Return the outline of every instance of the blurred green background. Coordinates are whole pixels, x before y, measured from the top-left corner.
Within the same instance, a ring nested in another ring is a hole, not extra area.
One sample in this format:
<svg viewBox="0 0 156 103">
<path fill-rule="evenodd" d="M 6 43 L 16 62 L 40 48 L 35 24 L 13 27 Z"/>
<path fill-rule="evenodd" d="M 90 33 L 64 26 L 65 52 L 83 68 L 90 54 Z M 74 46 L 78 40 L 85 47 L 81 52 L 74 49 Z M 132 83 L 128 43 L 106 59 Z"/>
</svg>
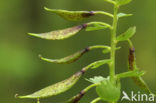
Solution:
<svg viewBox="0 0 156 103">
<path fill-rule="evenodd" d="M 51 8 L 73 10 L 103 10 L 107 11 L 112 12 L 112 6 L 108 4 L 103 2 L 103 0 L 36 0 L 0 0 L 0 103 L 36 103 L 36 100 L 24 99 L 15 99 L 14 96 L 17 93 L 23 95 L 31 93 L 40 89 L 69 77 L 74 73 L 80 70 L 80 69 L 93 61 L 109 57 L 109 55 L 102 55 L 101 50 L 93 51 L 89 52 L 76 62 L 72 64 L 53 64 L 42 61 L 38 58 L 38 54 L 41 54 L 46 57 L 51 58 L 60 58 L 71 54 L 81 49 L 91 45 L 101 44 L 105 44 L 109 45 L 110 39 L 110 34 L 109 30 L 104 31 L 100 31 L 88 32 L 82 31 L 77 35 L 68 39 L 60 41 L 50 41 L 44 40 L 27 35 L 28 32 L 33 32 L 37 33 L 50 31 L 52 30 L 65 28 L 76 25 L 86 22 L 93 21 L 99 21 L 101 20 L 106 22 L 111 23 L 111 19 L 108 17 L 99 15 L 80 22 L 72 22 L 66 21 L 59 17 L 43 10 L 44 6 Z M 156 71 L 156 29 L 156 14 L 154 10 L 156 10 L 156 0 L 132 0 L 134 1 L 130 4 L 121 8 L 120 11 L 127 13 L 133 13 L 134 16 L 126 18 L 121 19 L 118 28 L 118 33 L 122 33 L 129 27 L 135 25 L 137 26 L 137 33 L 132 40 L 134 43 L 136 50 L 137 64 L 141 69 L 146 71 L 146 75 L 143 77 L 148 84 L 152 91 L 156 93 L 155 87 L 156 87 L 155 77 Z M 41 100 L 41 103 L 60 103 L 68 99 L 90 84 L 90 83 L 83 79 L 92 77 L 96 75 L 102 75 L 106 77 L 108 74 L 108 66 L 103 66 L 95 70 L 88 71 L 74 87 L 67 92 L 60 95 L 45 99 Z M 123 47 L 121 50 L 117 51 L 116 68 L 116 73 L 127 71 L 127 65 L 128 47 L 127 43 L 121 43 L 118 45 Z M 122 82 L 122 89 L 129 93 L 133 90 L 134 91 L 141 91 L 133 82 L 131 79 L 123 79 Z M 86 94 L 80 103 L 88 103 L 97 96 L 94 89 L 93 89 Z"/>
</svg>

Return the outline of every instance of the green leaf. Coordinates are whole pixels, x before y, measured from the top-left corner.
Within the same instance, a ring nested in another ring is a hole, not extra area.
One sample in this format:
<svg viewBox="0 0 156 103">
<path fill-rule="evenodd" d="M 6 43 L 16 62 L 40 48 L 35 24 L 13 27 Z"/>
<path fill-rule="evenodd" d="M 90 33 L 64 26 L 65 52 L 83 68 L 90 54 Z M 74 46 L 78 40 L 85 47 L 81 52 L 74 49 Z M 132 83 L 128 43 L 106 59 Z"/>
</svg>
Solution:
<svg viewBox="0 0 156 103">
<path fill-rule="evenodd" d="M 126 32 L 122 34 L 117 37 L 117 41 L 125 41 L 131 38 L 136 32 L 136 27 L 133 27 L 129 28 Z"/>
<path fill-rule="evenodd" d="M 65 80 L 52 85 L 38 91 L 32 94 L 24 96 L 17 96 L 17 98 L 44 98 L 52 96 L 57 95 L 66 91 L 70 89 L 79 79 L 83 73 L 81 72 L 79 72 L 75 74 L 69 78 Z"/>
<path fill-rule="evenodd" d="M 100 82 L 105 80 L 107 78 L 105 78 L 101 76 L 96 76 L 93 78 L 85 79 L 88 81 L 95 84 L 101 83 Z"/>
<path fill-rule="evenodd" d="M 86 31 L 92 31 L 96 30 L 105 29 L 107 28 L 112 29 L 111 25 L 108 24 L 103 22 L 89 22 L 91 23 L 87 23 Z"/>
<path fill-rule="evenodd" d="M 134 14 L 130 14 L 120 13 L 116 16 L 119 18 L 131 16 Z"/>
<path fill-rule="evenodd" d="M 103 101 L 107 101 L 108 102 L 113 103 L 118 101 L 120 97 L 120 82 L 117 82 L 117 84 L 111 82 L 109 78 L 106 79 L 101 82 L 100 83 L 96 88 L 96 91 L 99 96 Z"/>
<path fill-rule="evenodd" d="M 86 31 L 92 31 L 104 29 L 109 28 L 106 26 L 104 26 L 100 24 L 93 24 L 93 25 L 86 28 Z"/>
<path fill-rule="evenodd" d="M 83 20 L 84 18 L 88 18 L 96 14 L 95 13 L 94 11 L 70 11 L 58 9 L 50 9 L 45 7 L 44 9 L 47 11 L 49 11 L 58 15 L 63 18 L 67 20 L 74 21 Z"/>
<path fill-rule="evenodd" d="M 105 59 L 107 60 L 102 60 L 95 62 L 95 64 L 90 68 L 95 69 L 105 64 L 107 64 L 111 62 L 111 60 L 109 59 Z"/>
<path fill-rule="evenodd" d="M 117 4 L 120 5 L 118 6 L 125 5 L 131 2 L 133 0 L 117 0 Z"/>
<path fill-rule="evenodd" d="M 29 35 L 37 37 L 44 39 L 53 40 L 60 40 L 68 38 L 74 35 L 87 26 L 88 25 L 84 24 L 82 25 L 76 26 L 69 28 L 61 30 L 52 31 L 50 32 L 37 34 L 33 33 L 28 33 Z"/>
<path fill-rule="evenodd" d="M 133 70 L 135 71 L 130 71 L 118 74 L 117 73 L 117 78 L 120 78 L 118 79 L 122 78 L 133 77 L 137 77 L 141 76 L 145 74 L 145 72 L 143 71 Z"/>
</svg>

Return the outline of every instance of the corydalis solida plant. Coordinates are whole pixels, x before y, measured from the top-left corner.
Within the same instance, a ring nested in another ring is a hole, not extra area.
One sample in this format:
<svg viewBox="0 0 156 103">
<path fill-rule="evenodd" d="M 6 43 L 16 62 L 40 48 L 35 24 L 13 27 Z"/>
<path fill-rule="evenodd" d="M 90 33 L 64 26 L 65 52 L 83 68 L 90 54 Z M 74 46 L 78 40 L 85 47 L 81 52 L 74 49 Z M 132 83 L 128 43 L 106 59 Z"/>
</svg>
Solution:
<svg viewBox="0 0 156 103">
<path fill-rule="evenodd" d="M 113 19 L 113 22 L 111 26 L 110 24 L 103 22 L 97 22 L 97 21 L 86 23 L 77 26 L 66 28 L 68 29 L 57 30 L 49 32 L 37 34 L 35 33 L 29 33 L 29 36 L 30 35 L 44 39 L 53 40 L 60 40 L 68 38 L 75 35 L 76 34 L 83 29 L 87 31 L 91 31 L 103 29 L 109 29 L 111 32 L 111 41 L 110 46 L 102 45 L 100 45 L 90 46 L 71 55 L 60 59 L 49 59 L 42 56 L 41 55 L 39 56 L 42 60 L 47 61 L 53 63 L 60 63 L 58 64 L 67 63 L 71 63 L 77 60 L 83 55 L 88 52 L 95 49 L 103 49 L 103 53 L 106 54 L 106 53 L 110 53 L 110 58 L 108 59 L 96 61 L 86 66 L 76 73 L 67 79 L 42 89 L 29 95 L 23 96 L 15 96 L 18 98 L 36 98 L 38 101 L 38 103 L 40 98 L 44 98 L 60 94 L 68 90 L 78 81 L 80 77 L 90 69 L 95 69 L 105 64 L 107 64 L 109 67 L 110 72 L 108 77 L 96 76 L 92 78 L 86 80 L 90 82 L 93 83 L 84 89 L 78 94 L 67 101 L 67 103 L 75 103 L 79 102 L 79 101 L 87 91 L 94 87 L 96 87 L 96 93 L 97 93 L 99 97 L 98 97 L 92 101 L 91 102 L 91 103 L 95 103 L 101 100 L 102 101 L 106 101 L 110 103 L 115 103 L 119 100 L 120 96 L 121 88 L 120 79 L 129 77 L 133 79 L 136 84 L 147 92 L 152 93 L 141 77 L 144 73 L 143 71 L 140 71 L 136 65 L 136 60 L 134 54 L 134 47 L 130 39 L 135 33 L 136 31 L 136 27 L 131 27 L 125 32 L 117 36 L 116 32 L 117 30 L 117 24 L 119 19 L 123 17 L 131 16 L 133 14 L 118 13 L 119 7 L 123 5 L 125 5 L 131 2 L 133 0 L 104 0 L 104 1 L 114 5 L 114 13 L 112 14 L 107 12 L 101 11 L 70 11 L 58 9 L 51 9 L 45 8 L 45 10 L 49 11 L 56 14 L 65 19 L 70 21 L 74 21 L 83 20 L 92 16 L 95 16 L 99 14 L 104 15 L 106 15 Z M 128 41 L 130 49 L 129 52 L 129 66 L 128 64 L 129 70 L 130 71 L 118 74 L 115 74 L 115 56 L 116 50 L 120 49 L 121 48 L 117 48 L 117 44 L 123 41 Z"/>
</svg>

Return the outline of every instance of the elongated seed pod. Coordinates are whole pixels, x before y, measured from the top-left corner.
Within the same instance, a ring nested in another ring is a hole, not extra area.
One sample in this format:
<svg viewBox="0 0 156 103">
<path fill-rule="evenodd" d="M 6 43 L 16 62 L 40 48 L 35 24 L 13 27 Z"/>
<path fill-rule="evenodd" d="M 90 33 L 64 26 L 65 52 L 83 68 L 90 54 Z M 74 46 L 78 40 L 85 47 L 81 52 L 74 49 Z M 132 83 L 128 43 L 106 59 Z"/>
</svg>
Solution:
<svg viewBox="0 0 156 103">
<path fill-rule="evenodd" d="M 129 63 L 129 70 L 134 70 L 135 69 L 134 66 L 136 65 L 135 62 L 136 61 L 135 58 L 136 60 L 135 55 L 135 49 L 134 48 L 130 48 L 129 51 L 129 57 L 128 55 Z"/>
<path fill-rule="evenodd" d="M 82 20 L 86 18 L 90 18 L 89 17 L 94 15 L 94 12 L 92 11 L 70 11 L 58 9 L 50 9 L 45 7 L 44 9 L 51 12 L 56 14 L 65 19 L 71 21 L 75 21 Z"/>
<path fill-rule="evenodd" d="M 83 73 L 81 72 L 79 72 L 75 74 L 69 78 L 63 81 L 57 83 L 53 85 L 49 86 L 34 93 L 29 95 L 23 96 L 16 96 L 19 98 L 44 98 L 60 94 L 61 93 L 66 91 L 72 87 L 79 79 Z"/>
<path fill-rule="evenodd" d="M 61 64 L 66 63 L 71 63 L 77 60 L 83 55 L 90 50 L 88 49 L 90 48 L 86 48 L 73 54 L 69 56 L 59 59 L 49 59 L 45 58 L 40 55 L 39 56 L 42 60 L 53 63 Z"/>
<path fill-rule="evenodd" d="M 136 62 L 135 53 L 135 49 L 134 48 L 130 48 L 129 51 L 129 70 L 132 71 L 137 69 Z M 146 92 L 148 93 L 152 93 L 151 92 L 149 88 L 142 78 L 140 77 L 132 77 L 132 79 L 136 84 L 137 85 Z"/>
<path fill-rule="evenodd" d="M 86 24 L 82 24 L 84 25 L 80 25 L 65 29 L 61 30 L 58 30 L 50 32 L 38 34 L 32 33 L 28 33 L 29 35 L 37 37 L 44 39 L 55 40 L 61 40 L 67 38 L 68 38 L 74 35 L 87 26 Z"/>
<path fill-rule="evenodd" d="M 65 19 L 71 21 L 78 21 L 82 20 L 86 18 L 88 18 L 97 14 L 101 14 L 106 15 L 112 18 L 113 18 L 113 15 L 110 13 L 102 11 L 71 11 L 59 9 L 50 9 L 45 7 L 43 8 L 47 11 L 49 11 L 56 14 Z"/>
<path fill-rule="evenodd" d="M 86 48 L 84 48 L 84 49 L 77 52 L 73 54 L 63 58 L 57 59 L 51 59 L 45 58 L 40 55 L 39 54 L 40 59 L 48 62 L 60 64 L 67 63 L 71 63 L 76 61 L 77 60 L 83 55 L 89 51 L 95 49 L 100 49 L 98 48 L 104 49 L 108 49 L 106 50 L 110 51 L 110 47 L 109 46 L 101 45 L 97 45 L 93 46 L 90 46 Z"/>
<path fill-rule="evenodd" d="M 36 92 L 35 92 L 32 94 L 24 96 L 20 96 L 16 95 L 17 98 L 35 98 L 39 99 L 40 98 L 44 98 L 52 96 L 57 95 L 66 91 L 70 89 L 79 79 L 82 75 L 83 74 L 90 68 L 95 65 L 97 65 L 95 64 L 101 61 L 97 61 L 95 62 L 94 62 L 89 65 L 85 67 L 80 71 L 74 74 L 74 75 L 69 78 L 65 80 L 52 85 L 42 89 Z"/>
</svg>

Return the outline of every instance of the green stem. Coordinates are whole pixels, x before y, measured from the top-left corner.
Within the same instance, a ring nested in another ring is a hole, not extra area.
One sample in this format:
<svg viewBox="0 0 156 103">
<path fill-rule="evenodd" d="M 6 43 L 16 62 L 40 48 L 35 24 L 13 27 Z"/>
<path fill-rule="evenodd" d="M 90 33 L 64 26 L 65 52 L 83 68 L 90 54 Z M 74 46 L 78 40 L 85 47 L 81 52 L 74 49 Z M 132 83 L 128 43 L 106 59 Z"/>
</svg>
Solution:
<svg viewBox="0 0 156 103">
<path fill-rule="evenodd" d="M 91 102 L 91 103 L 95 103 L 101 100 L 101 98 L 99 97 L 97 98 L 92 101 Z"/>
<path fill-rule="evenodd" d="M 92 50 L 92 49 L 101 48 L 111 50 L 110 46 L 102 45 L 93 45 L 95 46 L 90 46 L 89 49 Z"/>
<path fill-rule="evenodd" d="M 95 11 L 95 14 L 101 14 L 106 15 L 112 18 L 115 17 L 110 13 L 102 11 Z"/>
<path fill-rule="evenodd" d="M 111 52 L 110 57 L 112 61 L 110 64 L 110 80 L 113 82 L 115 78 L 115 53 L 116 49 L 115 51 L 116 47 L 116 32 L 118 19 L 117 15 L 118 11 L 118 6 L 116 5 L 114 5 L 114 15 L 112 27 L 112 29 L 111 33 L 112 31 L 111 36 Z"/>
<path fill-rule="evenodd" d="M 78 94 L 67 101 L 66 103 L 75 103 L 75 100 L 77 102 L 82 98 L 84 94 L 90 90 L 92 88 L 98 85 L 99 84 L 93 84 L 87 87 Z"/>
</svg>

